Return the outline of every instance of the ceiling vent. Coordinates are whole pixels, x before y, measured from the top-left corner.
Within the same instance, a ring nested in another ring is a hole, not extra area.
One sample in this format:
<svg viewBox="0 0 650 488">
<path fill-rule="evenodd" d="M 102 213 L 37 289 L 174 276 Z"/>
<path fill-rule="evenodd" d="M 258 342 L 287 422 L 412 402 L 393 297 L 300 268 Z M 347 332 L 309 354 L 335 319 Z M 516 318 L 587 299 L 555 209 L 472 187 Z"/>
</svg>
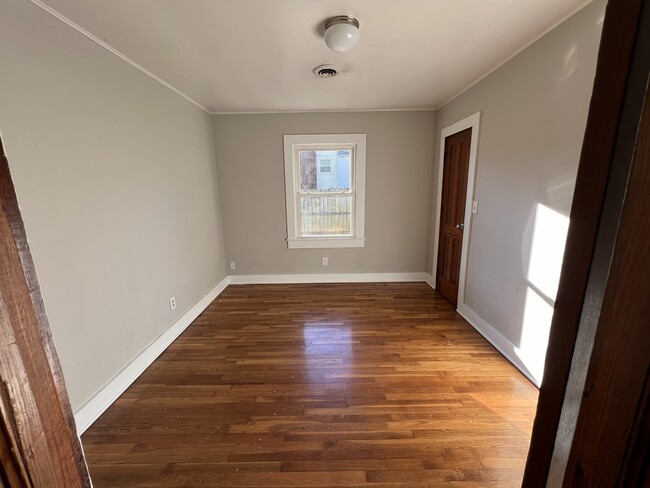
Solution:
<svg viewBox="0 0 650 488">
<path fill-rule="evenodd" d="M 320 65 L 313 69 L 313 73 L 320 78 L 331 78 L 337 75 L 337 68 L 332 65 Z"/>
</svg>

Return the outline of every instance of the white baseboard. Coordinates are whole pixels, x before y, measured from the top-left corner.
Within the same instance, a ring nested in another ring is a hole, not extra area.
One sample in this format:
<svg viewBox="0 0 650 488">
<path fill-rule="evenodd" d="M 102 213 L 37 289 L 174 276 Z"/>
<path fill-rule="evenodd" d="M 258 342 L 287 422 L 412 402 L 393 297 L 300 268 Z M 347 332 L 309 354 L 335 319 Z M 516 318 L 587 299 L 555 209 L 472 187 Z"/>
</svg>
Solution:
<svg viewBox="0 0 650 488">
<path fill-rule="evenodd" d="M 425 282 L 435 290 L 435 281 L 430 273 L 421 272 L 419 273 L 367 273 L 345 274 L 296 274 L 274 275 L 232 275 L 225 278 L 162 334 L 91 399 L 74 413 L 78 435 L 82 434 L 153 362 L 223 291 L 230 284 L 314 283 L 399 282 Z M 535 380 L 515 352 L 515 347 L 498 331 L 468 307 L 461 304 L 456 311 L 532 382 L 539 387 L 539 383 Z"/>
<path fill-rule="evenodd" d="M 422 282 L 426 281 L 426 273 L 422 272 L 417 272 L 413 273 L 375 273 L 329 274 L 291 274 L 269 275 L 230 275 L 230 284 L 287 284 L 310 283 L 345 283 L 368 282 Z"/>
<path fill-rule="evenodd" d="M 515 351 L 515 346 L 502 334 L 478 315 L 470 308 L 463 304 L 459 304 L 457 312 L 471 325 L 525 376 L 534 384 L 539 388 L 540 384 L 532 375 Z"/>
<path fill-rule="evenodd" d="M 427 284 L 429 284 L 430 287 L 435 290 L 436 288 L 435 278 L 432 274 L 428 273 L 426 273 L 426 276 L 425 280 Z"/>
<path fill-rule="evenodd" d="M 119 373 L 91 399 L 76 411 L 74 415 L 78 432 L 80 436 L 153 362 L 222 292 L 231 281 L 228 276 L 212 289 L 198 302 L 173 324 L 138 356 Z"/>
</svg>

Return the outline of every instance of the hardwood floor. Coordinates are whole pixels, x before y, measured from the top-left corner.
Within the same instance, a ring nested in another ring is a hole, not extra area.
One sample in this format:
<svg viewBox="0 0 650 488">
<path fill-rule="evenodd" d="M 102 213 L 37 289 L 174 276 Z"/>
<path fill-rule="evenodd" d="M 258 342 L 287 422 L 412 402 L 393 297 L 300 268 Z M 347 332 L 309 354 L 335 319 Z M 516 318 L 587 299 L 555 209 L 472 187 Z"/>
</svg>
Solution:
<svg viewBox="0 0 650 488">
<path fill-rule="evenodd" d="M 537 399 L 537 389 L 461 318 L 446 300 L 422 283 L 383 284 L 259 285 L 229 286 L 82 437 L 95 488 L 122 487 L 412 487 L 520 487 Z"/>
</svg>

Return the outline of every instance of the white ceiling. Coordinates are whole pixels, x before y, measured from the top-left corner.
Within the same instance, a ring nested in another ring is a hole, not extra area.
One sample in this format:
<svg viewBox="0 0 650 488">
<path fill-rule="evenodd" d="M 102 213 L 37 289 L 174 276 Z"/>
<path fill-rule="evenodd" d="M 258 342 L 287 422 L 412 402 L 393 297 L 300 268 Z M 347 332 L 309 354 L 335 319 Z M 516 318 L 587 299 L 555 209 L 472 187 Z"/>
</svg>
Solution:
<svg viewBox="0 0 650 488">
<path fill-rule="evenodd" d="M 191 0 L 43 0 L 47 5 L 172 86 L 211 112 L 236 112 L 411 109 L 438 108 L 592 0 Z M 362 40 L 349 53 L 334 53 L 325 46 L 322 36 L 322 24 L 329 16 L 349 14 L 360 20 Z M 340 68 L 340 75 L 332 79 L 317 79 L 311 69 L 320 64 L 334 64 Z"/>
</svg>

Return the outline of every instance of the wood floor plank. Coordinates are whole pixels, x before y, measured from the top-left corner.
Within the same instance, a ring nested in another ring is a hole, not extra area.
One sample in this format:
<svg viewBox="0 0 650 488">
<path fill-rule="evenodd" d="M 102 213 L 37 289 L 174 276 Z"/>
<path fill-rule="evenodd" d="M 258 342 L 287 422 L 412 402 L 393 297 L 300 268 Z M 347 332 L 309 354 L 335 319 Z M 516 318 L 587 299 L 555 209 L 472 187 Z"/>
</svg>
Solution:
<svg viewBox="0 0 650 488">
<path fill-rule="evenodd" d="M 521 481 L 537 399 L 537 389 L 462 319 L 445 299 L 420 282 L 384 284 L 230 285 L 82 437 L 95 487 L 265 487 L 297 486 L 331 488 L 515 487 Z"/>
</svg>

